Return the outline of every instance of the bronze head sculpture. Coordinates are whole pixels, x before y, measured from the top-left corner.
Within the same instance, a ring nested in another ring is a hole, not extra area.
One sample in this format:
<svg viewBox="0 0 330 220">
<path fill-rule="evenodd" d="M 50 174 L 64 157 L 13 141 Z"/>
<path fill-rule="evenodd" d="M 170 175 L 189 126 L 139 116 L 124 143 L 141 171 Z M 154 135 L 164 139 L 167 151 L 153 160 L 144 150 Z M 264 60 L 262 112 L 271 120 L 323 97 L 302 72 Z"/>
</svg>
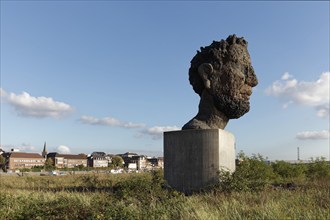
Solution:
<svg viewBox="0 0 330 220">
<path fill-rule="evenodd" d="M 230 119 L 236 119 L 242 116 L 250 110 L 250 104 L 249 99 L 252 92 L 252 88 L 258 84 L 258 81 L 251 63 L 250 56 L 247 49 L 248 44 L 243 37 L 239 38 L 234 35 L 230 35 L 226 40 L 214 41 L 211 45 L 201 48 L 191 61 L 191 66 L 189 70 L 189 80 L 194 90 L 201 98 L 197 115 L 181 128 L 184 129 L 224 129 Z"/>
</svg>

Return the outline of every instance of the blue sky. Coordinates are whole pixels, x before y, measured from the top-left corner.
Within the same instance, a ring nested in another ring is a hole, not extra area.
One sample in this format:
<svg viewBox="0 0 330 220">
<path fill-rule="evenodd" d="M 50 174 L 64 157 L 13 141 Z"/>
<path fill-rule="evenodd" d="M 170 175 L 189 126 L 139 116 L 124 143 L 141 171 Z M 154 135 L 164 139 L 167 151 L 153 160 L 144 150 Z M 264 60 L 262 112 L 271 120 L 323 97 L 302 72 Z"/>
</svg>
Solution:
<svg viewBox="0 0 330 220">
<path fill-rule="evenodd" d="M 131 151 L 152 156 L 161 156 L 163 146 L 162 131 L 180 128 L 197 113 L 199 98 L 188 82 L 188 72 L 190 61 L 200 47 L 209 45 L 213 40 L 225 39 L 231 34 L 242 36 L 249 42 L 249 51 L 259 82 L 251 96 L 251 111 L 238 120 L 231 120 L 225 129 L 236 136 L 237 151 L 242 150 L 249 155 L 259 153 L 270 159 L 296 159 L 299 146 L 301 159 L 320 156 L 329 157 L 329 62 L 330 58 L 329 43 L 329 2 L 271 2 L 163 1 L 159 2 L 143 1 L 68 1 L 1 1 L 1 147 L 7 150 L 13 147 L 26 151 L 40 152 L 45 140 L 49 150 L 75 153 L 101 151 L 116 153 Z"/>
</svg>

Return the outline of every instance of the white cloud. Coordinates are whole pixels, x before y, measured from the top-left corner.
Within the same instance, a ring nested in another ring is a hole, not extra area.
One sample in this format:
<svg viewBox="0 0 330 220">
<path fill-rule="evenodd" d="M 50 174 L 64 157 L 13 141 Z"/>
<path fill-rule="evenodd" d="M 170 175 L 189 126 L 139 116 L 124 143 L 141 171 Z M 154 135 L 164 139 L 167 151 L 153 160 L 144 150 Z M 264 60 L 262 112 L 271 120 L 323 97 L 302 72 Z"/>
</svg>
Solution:
<svg viewBox="0 0 330 220">
<path fill-rule="evenodd" d="M 0 148 L 2 148 L 4 151 L 9 152 L 12 150 L 10 149 L 15 149 L 19 150 L 19 152 L 37 153 L 38 153 L 42 151 L 42 148 L 40 147 L 36 147 L 28 143 L 23 143 L 19 145 L 14 146 L 16 145 L 1 145 Z"/>
<path fill-rule="evenodd" d="M 296 134 L 296 138 L 302 140 L 314 140 L 325 139 L 329 139 L 330 133 L 330 132 L 326 130 L 321 130 L 323 131 L 308 131 L 300 132 Z"/>
<path fill-rule="evenodd" d="M 140 128 L 145 127 L 145 125 L 136 123 L 122 121 L 115 118 L 109 117 L 102 118 L 98 118 L 91 116 L 82 116 L 80 119 L 80 121 L 86 124 L 95 125 L 115 126 L 126 128 Z"/>
<path fill-rule="evenodd" d="M 141 133 L 149 135 L 155 140 L 163 138 L 162 137 L 164 132 L 171 131 L 180 130 L 182 129 L 176 126 L 155 126 L 153 127 L 147 128 L 141 131 Z"/>
<path fill-rule="evenodd" d="M 291 75 L 287 72 L 285 72 L 281 78 L 283 80 L 287 80 L 293 77 L 292 75 Z"/>
<path fill-rule="evenodd" d="M 69 154 L 71 151 L 69 147 L 62 145 L 61 145 L 56 148 L 56 152 L 57 152 L 61 154 Z"/>
<path fill-rule="evenodd" d="M 328 118 L 329 116 L 330 109 L 329 107 L 329 103 L 325 103 L 327 104 L 317 106 L 316 108 L 317 112 L 317 116 L 323 118 Z"/>
<path fill-rule="evenodd" d="M 1 88 L 0 89 L 0 97 L 6 97 L 7 95 L 6 91 Z"/>
<path fill-rule="evenodd" d="M 289 101 L 285 103 L 281 106 L 285 109 L 288 108 L 291 103 L 292 105 L 293 101 Z"/>
<path fill-rule="evenodd" d="M 41 148 L 39 149 L 36 147 L 30 144 L 24 143 L 22 143 L 21 146 L 17 147 L 21 150 L 19 151 L 26 152 L 32 152 L 36 153 L 34 152 L 38 152 L 40 151 L 41 153 Z"/>
<path fill-rule="evenodd" d="M 271 86 L 266 89 L 266 94 L 274 96 L 279 98 L 284 101 L 283 108 L 287 108 L 289 104 L 293 103 L 308 106 L 314 107 L 316 109 L 318 117 L 329 117 L 329 92 L 330 76 L 330 72 L 325 72 L 320 75 L 319 80 L 308 82 L 302 81 L 298 82 L 298 80 L 294 79 L 290 74 L 286 73 L 282 76 L 280 80 L 275 81 Z"/>
<path fill-rule="evenodd" d="M 118 119 L 110 117 L 101 118 L 97 118 L 92 116 L 82 116 L 79 120 L 83 123 L 93 125 L 113 126 L 125 128 L 138 128 L 139 130 L 137 134 L 135 136 L 136 138 L 140 138 L 144 136 L 144 135 L 148 135 L 152 137 L 152 139 L 156 140 L 162 138 L 163 132 L 177 130 L 178 130 L 182 129 L 176 126 L 162 126 L 146 127 L 146 125 L 145 124 L 141 124 L 129 122 L 122 121 Z"/>
<path fill-rule="evenodd" d="M 13 106 L 18 115 L 26 117 L 40 117 L 38 118 L 47 117 L 51 117 L 58 118 L 66 116 L 73 112 L 73 108 L 69 105 L 65 103 L 56 101 L 49 97 L 34 97 L 30 95 L 30 94 L 26 92 L 22 92 L 22 94 L 8 93 L 1 88 L 0 93 L 1 91 L 1 97 L 8 103 Z"/>
</svg>

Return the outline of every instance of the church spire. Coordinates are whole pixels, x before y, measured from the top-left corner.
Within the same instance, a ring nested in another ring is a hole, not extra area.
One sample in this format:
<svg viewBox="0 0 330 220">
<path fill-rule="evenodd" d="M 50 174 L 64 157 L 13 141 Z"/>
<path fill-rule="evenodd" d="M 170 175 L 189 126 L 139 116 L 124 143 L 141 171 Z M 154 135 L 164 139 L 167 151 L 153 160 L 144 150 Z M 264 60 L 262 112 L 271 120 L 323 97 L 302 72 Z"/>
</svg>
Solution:
<svg viewBox="0 0 330 220">
<path fill-rule="evenodd" d="M 44 147 L 42 152 L 42 156 L 46 159 L 47 154 L 46 145 L 46 141 L 44 144 Z"/>
</svg>

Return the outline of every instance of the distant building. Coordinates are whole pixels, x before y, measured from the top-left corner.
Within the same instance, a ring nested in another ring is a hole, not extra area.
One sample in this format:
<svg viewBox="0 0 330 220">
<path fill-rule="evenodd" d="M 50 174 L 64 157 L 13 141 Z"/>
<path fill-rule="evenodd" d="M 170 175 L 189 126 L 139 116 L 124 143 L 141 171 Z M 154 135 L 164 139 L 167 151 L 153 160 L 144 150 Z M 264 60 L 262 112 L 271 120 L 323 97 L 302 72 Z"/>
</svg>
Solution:
<svg viewBox="0 0 330 220">
<path fill-rule="evenodd" d="M 147 157 L 142 155 L 137 155 L 139 156 L 134 156 L 132 157 L 130 162 L 132 163 L 136 163 L 137 167 L 137 170 L 142 170 L 146 169 L 148 164 L 147 163 Z"/>
<path fill-rule="evenodd" d="M 107 160 L 109 165 L 110 164 L 112 163 L 112 157 L 116 156 L 112 154 L 106 154 L 105 157 Z"/>
<path fill-rule="evenodd" d="M 157 163 L 158 167 L 163 169 L 164 167 L 164 157 L 159 157 L 156 159 L 158 159 Z"/>
<path fill-rule="evenodd" d="M 106 155 L 106 153 L 104 152 L 98 152 L 96 151 L 92 153 L 91 156 L 101 156 L 105 157 Z"/>
<path fill-rule="evenodd" d="M 58 168 L 73 168 L 81 165 L 85 167 L 87 167 L 87 158 L 86 156 L 81 154 L 77 155 L 67 154 L 61 154 L 54 152 L 53 153 L 49 153 L 47 154 L 47 158 L 51 158 L 53 161 L 53 165 Z"/>
<path fill-rule="evenodd" d="M 106 153 L 102 152 L 94 152 L 87 158 L 88 160 L 88 166 L 91 167 L 96 167 L 94 168 L 103 167 L 108 167 L 108 163 L 109 164 L 107 157 L 106 159 Z"/>
<path fill-rule="evenodd" d="M 40 154 L 34 153 L 13 152 L 9 152 L 4 154 L 6 158 L 7 162 L 7 169 L 12 170 L 20 169 L 25 168 L 29 168 L 29 169 L 35 166 L 44 166 L 45 162 L 45 158 L 43 158 Z"/>
<path fill-rule="evenodd" d="M 164 158 L 162 157 L 157 157 L 159 158 L 154 157 L 152 158 L 148 158 L 147 160 L 149 165 L 153 168 L 159 168 L 163 169 L 164 167 Z"/>
<path fill-rule="evenodd" d="M 132 157 L 134 156 L 138 156 L 138 154 L 130 152 L 127 152 L 123 154 L 117 154 L 117 156 L 120 156 L 124 161 L 124 165 L 127 169 L 129 165 L 129 164 L 134 163 L 136 162 L 132 161 Z M 133 167 L 133 165 L 130 165 L 130 167 Z"/>
<path fill-rule="evenodd" d="M 127 166 L 128 169 L 131 170 L 137 170 L 137 164 L 135 163 L 128 163 Z"/>
<path fill-rule="evenodd" d="M 123 159 L 126 158 L 132 158 L 134 156 L 138 156 L 138 154 L 137 153 L 127 152 L 123 154 L 118 154 L 119 157 L 120 155 Z"/>
<path fill-rule="evenodd" d="M 313 163 L 313 161 L 311 160 L 282 160 L 285 162 L 292 164 L 306 164 Z M 274 162 L 276 162 L 275 160 Z"/>
<path fill-rule="evenodd" d="M 164 161 L 162 157 L 154 158 L 148 158 L 148 157 L 143 155 L 139 155 L 135 153 L 128 152 L 126 153 L 118 155 L 121 156 L 123 159 L 125 163 L 125 167 L 126 167 L 129 169 L 136 169 L 141 171 L 146 170 L 150 170 L 156 168 L 163 168 L 164 166 Z M 132 165 L 135 164 L 137 165 Z"/>
</svg>

